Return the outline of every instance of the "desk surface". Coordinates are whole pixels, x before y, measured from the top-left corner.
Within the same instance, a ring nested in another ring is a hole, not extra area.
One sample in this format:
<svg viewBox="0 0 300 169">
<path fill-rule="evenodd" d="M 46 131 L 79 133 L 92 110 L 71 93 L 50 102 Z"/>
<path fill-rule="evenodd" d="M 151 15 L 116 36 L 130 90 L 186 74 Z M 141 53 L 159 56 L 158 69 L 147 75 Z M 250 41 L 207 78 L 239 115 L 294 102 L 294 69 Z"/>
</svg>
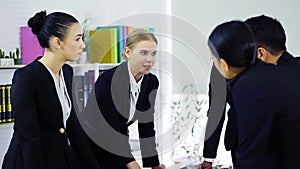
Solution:
<svg viewBox="0 0 300 169">
<path fill-rule="evenodd" d="M 175 164 L 169 167 L 166 168 L 168 169 L 200 169 L 200 167 L 198 166 L 189 166 L 187 162 L 185 163 L 181 163 Z"/>
<path fill-rule="evenodd" d="M 201 169 L 201 166 L 191 166 L 187 164 L 189 163 L 179 163 L 181 164 L 176 164 L 169 167 L 166 168 L 168 169 Z M 216 165 L 215 167 L 214 165 L 212 169 L 219 169 L 224 167 L 228 169 L 232 169 L 232 166 L 228 165 Z"/>
</svg>

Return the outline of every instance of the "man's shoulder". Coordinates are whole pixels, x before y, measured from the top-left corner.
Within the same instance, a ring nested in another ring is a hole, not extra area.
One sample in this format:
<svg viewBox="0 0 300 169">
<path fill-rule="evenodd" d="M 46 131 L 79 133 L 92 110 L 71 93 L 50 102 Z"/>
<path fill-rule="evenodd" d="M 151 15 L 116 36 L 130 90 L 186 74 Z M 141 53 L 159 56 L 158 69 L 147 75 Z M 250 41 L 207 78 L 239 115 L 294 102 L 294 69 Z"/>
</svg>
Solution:
<svg viewBox="0 0 300 169">
<path fill-rule="evenodd" d="M 256 88 L 261 90 L 266 89 L 269 87 L 270 83 L 273 83 L 279 80 L 279 72 L 275 65 L 268 64 L 261 62 L 263 61 L 258 61 L 260 62 L 256 63 L 243 72 L 237 79 L 234 83 L 233 88 L 241 88 L 252 89 Z"/>
</svg>

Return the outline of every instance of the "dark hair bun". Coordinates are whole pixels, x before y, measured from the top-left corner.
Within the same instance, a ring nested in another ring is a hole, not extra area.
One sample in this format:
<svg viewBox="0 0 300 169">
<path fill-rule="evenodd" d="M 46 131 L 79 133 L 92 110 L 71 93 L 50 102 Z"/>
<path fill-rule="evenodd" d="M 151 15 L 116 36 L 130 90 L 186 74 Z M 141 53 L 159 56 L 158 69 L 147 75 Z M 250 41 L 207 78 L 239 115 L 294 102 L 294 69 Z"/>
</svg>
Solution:
<svg viewBox="0 0 300 169">
<path fill-rule="evenodd" d="M 37 35 L 44 23 L 46 19 L 46 11 L 43 11 L 36 13 L 34 16 L 29 19 L 27 23 L 29 27 L 33 28 L 32 29 L 32 33 L 36 35 Z"/>
</svg>

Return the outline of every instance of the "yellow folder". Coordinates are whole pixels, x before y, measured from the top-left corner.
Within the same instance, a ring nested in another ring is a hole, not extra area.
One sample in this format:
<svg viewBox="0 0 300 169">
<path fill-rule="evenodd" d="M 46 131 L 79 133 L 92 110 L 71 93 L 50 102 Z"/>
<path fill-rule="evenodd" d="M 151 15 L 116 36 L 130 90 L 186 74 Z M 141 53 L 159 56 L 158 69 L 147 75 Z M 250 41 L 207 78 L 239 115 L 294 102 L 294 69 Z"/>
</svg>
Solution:
<svg viewBox="0 0 300 169">
<path fill-rule="evenodd" d="M 117 54 L 117 29 L 113 28 L 109 29 L 91 30 L 90 30 L 89 34 L 90 56 L 90 62 L 93 63 L 117 63 L 118 59 Z"/>
</svg>

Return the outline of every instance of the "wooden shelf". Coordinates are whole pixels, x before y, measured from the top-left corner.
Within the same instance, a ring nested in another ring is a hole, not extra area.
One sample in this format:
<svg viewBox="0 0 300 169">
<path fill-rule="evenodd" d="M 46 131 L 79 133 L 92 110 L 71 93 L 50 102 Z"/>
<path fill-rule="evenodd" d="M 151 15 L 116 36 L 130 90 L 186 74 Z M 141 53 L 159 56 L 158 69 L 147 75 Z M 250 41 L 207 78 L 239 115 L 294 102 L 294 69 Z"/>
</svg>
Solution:
<svg viewBox="0 0 300 169">
<path fill-rule="evenodd" d="M 24 65 L 11 65 L 9 66 L 0 66 L 0 69 L 15 69 L 20 68 L 26 66 Z"/>
<path fill-rule="evenodd" d="M 104 68 L 110 68 L 118 65 L 120 63 L 93 63 L 79 64 L 75 64 L 69 63 L 69 66 L 70 64 L 73 68 L 82 67 L 91 67 L 95 65 L 99 66 L 100 70 L 102 68 L 106 69 Z M 0 69 L 15 69 L 20 68 L 26 66 L 24 65 L 11 65 L 9 66 L 0 66 Z"/>
</svg>

